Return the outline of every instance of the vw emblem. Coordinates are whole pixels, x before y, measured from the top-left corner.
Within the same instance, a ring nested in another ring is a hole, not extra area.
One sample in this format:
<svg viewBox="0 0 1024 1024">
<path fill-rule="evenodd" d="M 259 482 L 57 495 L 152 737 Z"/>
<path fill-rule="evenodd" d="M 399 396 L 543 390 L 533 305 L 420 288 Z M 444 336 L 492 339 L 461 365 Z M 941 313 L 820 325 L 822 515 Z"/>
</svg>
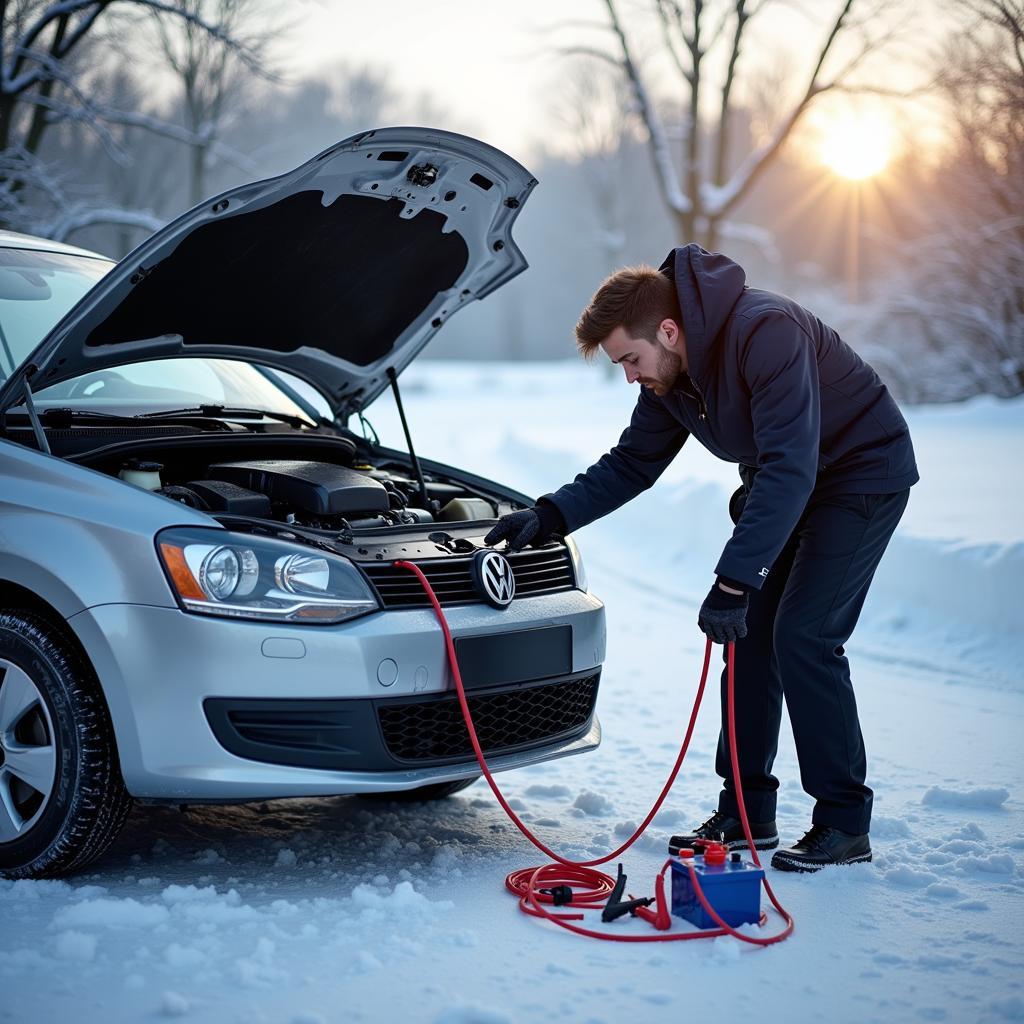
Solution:
<svg viewBox="0 0 1024 1024">
<path fill-rule="evenodd" d="M 473 580 L 475 587 L 488 603 L 497 608 L 508 607 L 515 595 L 515 581 L 511 566 L 505 556 L 493 551 L 480 551 L 475 554 L 471 564 Z"/>
</svg>

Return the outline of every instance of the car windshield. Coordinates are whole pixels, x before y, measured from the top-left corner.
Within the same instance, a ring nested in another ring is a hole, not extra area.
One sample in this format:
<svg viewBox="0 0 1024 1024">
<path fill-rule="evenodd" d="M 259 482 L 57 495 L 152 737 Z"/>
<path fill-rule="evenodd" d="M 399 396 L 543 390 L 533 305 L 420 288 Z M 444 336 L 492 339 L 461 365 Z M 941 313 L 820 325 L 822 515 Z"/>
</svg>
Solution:
<svg viewBox="0 0 1024 1024">
<path fill-rule="evenodd" d="M 0 380 L 6 379 L 30 354 L 64 315 L 114 265 L 103 259 L 37 250 L 10 248 L 0 248 Z"/>
<path fill-rule="evenodd" d="M 320 416 L 331 419 L 327 402 L 311 388 L 287 374 L 235 360 L 190 357 L 152 360 L 106 368 L 41 389 L 35 396 L 40 408 L 59 406 L 124 415 L 143 414 L 203 405 L 219 405 L 231 408 L 255 409 L 312 419 Z"/>
</svg>

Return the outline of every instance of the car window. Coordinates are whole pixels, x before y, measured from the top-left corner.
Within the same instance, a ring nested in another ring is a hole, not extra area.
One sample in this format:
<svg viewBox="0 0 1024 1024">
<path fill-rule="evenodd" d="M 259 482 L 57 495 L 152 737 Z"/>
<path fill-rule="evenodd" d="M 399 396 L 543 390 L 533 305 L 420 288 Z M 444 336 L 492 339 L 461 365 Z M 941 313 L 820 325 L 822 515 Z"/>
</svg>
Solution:
<svg viewBox="0 0 1024 1024">
<path fill-rule="evenodd" d="M 105 260 L 36 250 L 0 248 L 0 380 L 5 379 L 22 363 L 64 315 L 114 265 Z"/>
<path fill-rule="evenodd" d="M 277 368 L 264 368 L 263 372 L 273 380 L 279 382 L 284 390 L 297 400 L 309 406 L 311 410 L 320 416 L 328 420 L 333 418 L 330 405 L 322 394 L 305 380 Z"/>
<path fill-rule="evenodd" d="M 189 359 L 165 359 L 126 364 L 85 375 L 66 383 L 64 390 L 84 399 L 95 398 L 99 399 L 115 397 L 114 390 L 122 398 L 154 399 L 169 391 L 197 402 L 224 403 L 226 396 L 225 382 L 208 360 Z M 50 389 L 39 392 L 41 398 L 45 399 Z M 61 389 L 61 385 L 56 385 L 53 390 Z"/>
<path fill-rule="evenodd" d="M 134 362 L 101 369 L 42 389 L 35 395 L 41 407 L 58 403 L 63 406 L 131 414 L 207 404 L 252 408 L 308 417 L 310 412 L 275 383 L 271 373 L 246 362 L 235 360 L 185 357 Z"/>
</svg>

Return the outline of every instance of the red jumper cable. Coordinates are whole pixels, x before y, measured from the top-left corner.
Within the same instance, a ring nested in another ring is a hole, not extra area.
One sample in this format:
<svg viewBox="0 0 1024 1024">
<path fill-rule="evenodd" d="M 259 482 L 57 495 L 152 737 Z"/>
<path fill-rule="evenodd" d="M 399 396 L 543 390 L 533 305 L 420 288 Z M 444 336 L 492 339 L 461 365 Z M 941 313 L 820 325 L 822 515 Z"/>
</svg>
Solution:
<svg viewBox="0 0 1024 1024">
<path fill-rule="evenodd" d="M 540 917 L 577 934 L 609 941 L 636 942 L 681 941 L 730 935 L 750 944 L 765 946 L 785 940 L 794 930 L 794 921 L 776 897 L 766 877 L 762 881 L 769 899 L 786 924 L 782 931 L 766 937 L 748 935 L 727 924 L 707 901 L 693 866 L 687 865 L 694 891 L 705 911 L 718 927 L 694 932 L 648 935 L 623 935 L 586 928 L 571 922 L 585 919 L 583 914 L 553 913 L 544 908 L 556 901 L 550 890 L 564 885 L 572 889 L 572 906 L 583 909 L 601 908 L 614 888 L 613 878 L 595 868 L 616 858 L 631 847 L 647 828 L 669 793 L 685 758 L 705 689 L 713 642 L 707 640 L 701 677 L 680 751 L 658 798 L 633 835 L 616 850 L 601 858 L 576 863 L 559 855 L 534 836 L 504 798 L 489 769 L 474 727 L 450 630 L 434 590 L 421 569 L 413 563 L 399 559 L 394 566 L 413 572 L 426 592 L 443 633 L 461 710 L 480 769 L 505 813 L 527 839 L 554 862 L 512 872 L 506 877 L 506 887 L 518 897 L 521 911 Z M 762 867 L 752 838 L 743 797 L 736 745 L 734 702 L 734 643 L 727 644 L 727 724 L 732 770 L 740 820 L 753 862 Z M 666 861 L 656 879 L 659 915 L 638 907 L 641 916 L 663 932 L 665 923 L 664 878 L 672 859 Z M 768 916 L 762 912 L 760 924 L 765 925 Z"/>
</svg>

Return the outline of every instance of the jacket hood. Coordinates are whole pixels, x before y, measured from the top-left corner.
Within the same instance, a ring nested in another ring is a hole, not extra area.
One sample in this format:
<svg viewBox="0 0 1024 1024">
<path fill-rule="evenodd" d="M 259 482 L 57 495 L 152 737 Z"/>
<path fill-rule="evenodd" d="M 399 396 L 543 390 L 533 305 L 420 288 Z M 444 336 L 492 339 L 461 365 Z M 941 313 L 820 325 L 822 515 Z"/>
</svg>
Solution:
<svg viewBox="0 0 1024 1024">
<path fill-rule="evenodd" d="M 695 243 L 671 250 L 659 270 L 672 277 L 676 286 L 683 322 L 689 375 L 697 380 L 705 380 L 714 356 L 715 342 L 745 287 L 745 270 L 723 254 L 709 252 Z"/>
<path fill-rule="evenodd" d="M 406 127 L 363 132 L 343 141 L 282 176 L 235 188 L 199 205 L 153 235 L 119 263 L 80 300 L 21 365 L 35 364 L 31 387 L 37 389 L 102 368 L 142 360 L 180 356 L 234 358 L 279 368 L 311 382 L 328 400 L 341 419 L 365 407 L 389 385 L 389 371 L 401 372 L 452 314 L 518 275 L 528 264 L 510 235 L 513 222 L 537 181 L 508 155 L 474 139 L 430 128 Z M 0 394 L 0 408 L 20 382 L 13 372 Z"/>
</svg>

